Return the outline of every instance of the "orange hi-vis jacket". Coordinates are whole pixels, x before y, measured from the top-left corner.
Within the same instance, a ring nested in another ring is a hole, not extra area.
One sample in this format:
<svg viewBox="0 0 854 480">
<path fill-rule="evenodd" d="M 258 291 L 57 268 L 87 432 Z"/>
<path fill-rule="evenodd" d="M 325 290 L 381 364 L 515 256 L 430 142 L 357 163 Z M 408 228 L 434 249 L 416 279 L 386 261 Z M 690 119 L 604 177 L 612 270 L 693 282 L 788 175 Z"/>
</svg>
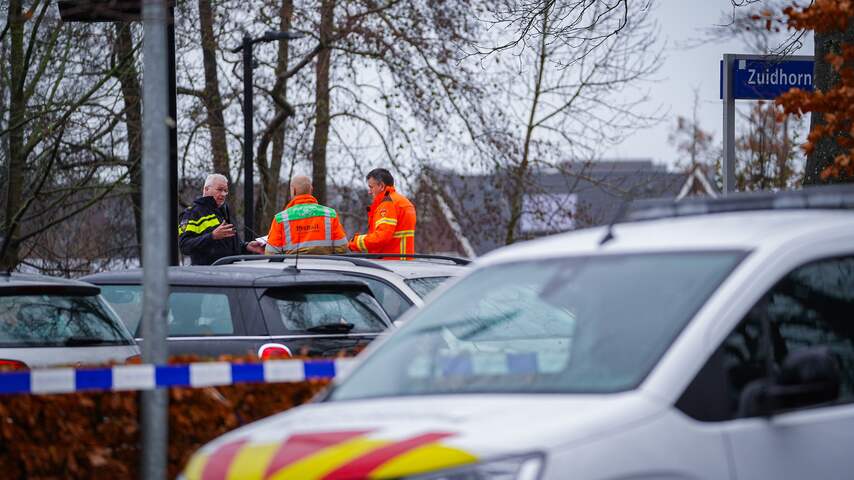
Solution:
<svg viewBox="0 0 854 480">
<path fill-rule="evenodd" d="M 414 254 L 416 215 L 415 207 L 408 199 L 397 193 L 394 187 L 386 187 L 385 191 L 377 195 L 368 210 L 369 230 L 367 234 L 357 234 L 349 244 L 350 250 L 358 252 L 369 253 Z M 391 259 L 396 257 L 387 257 Z"/>
<path fill-rule="evenodd" d="M 342 254 L 347 253 L 347 242 L 346 235 L 338 220 L 336 210 L 319 204 L 316 199 L 309 194 L 295 196 L 281 213 L 275 215 L 269 231 L 265 253 L 270 254 Z"/>
</svg>

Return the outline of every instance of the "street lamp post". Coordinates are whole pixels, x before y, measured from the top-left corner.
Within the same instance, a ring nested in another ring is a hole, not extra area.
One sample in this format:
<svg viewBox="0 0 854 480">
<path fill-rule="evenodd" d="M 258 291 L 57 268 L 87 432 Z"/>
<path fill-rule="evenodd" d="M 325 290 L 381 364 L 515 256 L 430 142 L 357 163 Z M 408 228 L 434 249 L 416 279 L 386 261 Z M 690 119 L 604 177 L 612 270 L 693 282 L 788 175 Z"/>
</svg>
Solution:
<svg viewBox="0 0 854 480">
<path fill-rule="evenodd" d="M 244 163 L 244 240 L 249 241 L 255 238 L 254 225 L 254 132 L 253 119 L 254 115 L 253 96 L 253 45 L 257 43 L 300 38 L 304 35 L 300 33 L 267 31 L 262 37 L 254 38 L 244 34 L 241 45 L 231 50 L 234 54 L 242 51 L 243 57 L 243 103 L 244 125 L 243 159 Z"/>
</svg>

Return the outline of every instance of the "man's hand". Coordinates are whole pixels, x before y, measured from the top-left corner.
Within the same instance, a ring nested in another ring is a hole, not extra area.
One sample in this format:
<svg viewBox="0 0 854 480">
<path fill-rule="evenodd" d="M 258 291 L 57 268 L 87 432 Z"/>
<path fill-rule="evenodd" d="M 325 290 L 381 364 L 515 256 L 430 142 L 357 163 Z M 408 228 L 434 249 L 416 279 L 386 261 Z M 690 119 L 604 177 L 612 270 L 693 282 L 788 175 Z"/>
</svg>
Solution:
<svg viewBox="0 0 854 480">
<path fill-rule="evenodd" d="M 218 240 L 235 236 L 236 232 L 232 224 L 221 224 L 214 229 L 211 233 L 213 239 Z"/>
<path fill-rule="evenodd" d="M 251 252 L 253 253 L 260 254 L 264 254 L 265 250 L 263 244 L 257 241 L 252 241 L 246 244 L 246 249 Z"/>
</svg>

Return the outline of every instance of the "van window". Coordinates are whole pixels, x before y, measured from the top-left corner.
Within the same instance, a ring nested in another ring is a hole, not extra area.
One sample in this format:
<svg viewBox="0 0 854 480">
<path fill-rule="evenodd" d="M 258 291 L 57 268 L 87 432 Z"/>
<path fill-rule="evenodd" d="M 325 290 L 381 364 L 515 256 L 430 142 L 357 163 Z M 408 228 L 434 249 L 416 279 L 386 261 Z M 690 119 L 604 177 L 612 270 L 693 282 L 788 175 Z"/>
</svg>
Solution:
<svg viewBox="0 0 854 480">
<path fill-rule="evenodd" d="M 720 363 L 722 385 L 718 386 L 722 391 L 724 410 L 714 415 L 699 406 L 697 411 L 688 413 L 705 420 L 723 420 L 741 416 L 743 392 L 753 382 L 769 378 L 768 366 L 778 372 L 789 354 L 801 349 L 820 346 L 828 346 L 840 364 L 841 385 L 839 402 L 851 402 L 854 398 L 854 319 L 851 314 L 854 310 L 854 257 L 840 257 L 813 262 L 795 269 L 774 285 L 751 310 L 741 323 L 727 336 L 713 360 Z"/>
</svg>

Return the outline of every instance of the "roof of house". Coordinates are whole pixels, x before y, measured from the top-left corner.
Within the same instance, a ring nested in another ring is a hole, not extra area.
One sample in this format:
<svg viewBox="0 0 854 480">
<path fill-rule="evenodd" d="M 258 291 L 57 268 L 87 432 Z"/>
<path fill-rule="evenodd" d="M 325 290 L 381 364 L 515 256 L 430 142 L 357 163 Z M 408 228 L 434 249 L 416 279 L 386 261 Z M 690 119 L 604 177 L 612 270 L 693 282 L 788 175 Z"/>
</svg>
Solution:
<svg viewBox="0 0 854 480">
<path fill-rule="evenodd" d="M 563 164 L 560 168 L 538 169 L 524 180 L 525 194 L 522 216 L 516 227 L 514 238 L 529 238 L 543 234 L 607 223 L 617 216 L 625 202 L 638 198 L 676 197 L 689 177 L 685 174 L 671 172 L 649 160 L 611 161 Z M 510 220 L 510 195 L 515 179 L 508 174 L 504 176 L 479 174 L 466 175 L 445 171 L 430 171 L 433 186 L 442 185 L 438 191 L 452 216 L 447 211 L 442 214 L 459 226 L 458 241 L 461 245 L 467 243 L 478 256 L 504 245 Z"/>
</svg>

